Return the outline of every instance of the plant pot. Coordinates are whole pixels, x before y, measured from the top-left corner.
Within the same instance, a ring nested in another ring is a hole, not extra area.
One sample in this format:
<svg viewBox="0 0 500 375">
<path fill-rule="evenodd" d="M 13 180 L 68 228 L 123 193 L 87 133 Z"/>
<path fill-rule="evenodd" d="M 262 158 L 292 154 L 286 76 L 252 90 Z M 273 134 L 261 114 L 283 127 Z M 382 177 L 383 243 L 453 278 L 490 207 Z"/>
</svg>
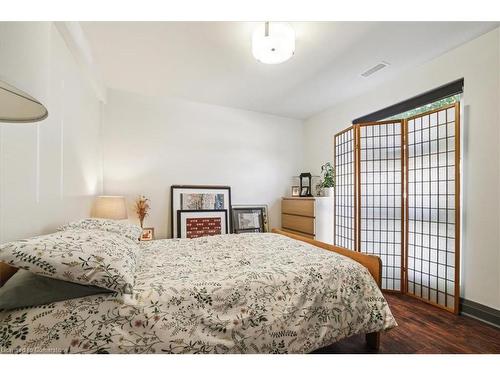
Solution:
<svg viewBox="0 0 500 375">
<path fill-rule="evenodd" d="M 334 195 L 334 188 L 332 187 L 328 188 L 323 188 L 322 191 L 322 196 L 327 197 L 333 197 Z"/>
</svg>

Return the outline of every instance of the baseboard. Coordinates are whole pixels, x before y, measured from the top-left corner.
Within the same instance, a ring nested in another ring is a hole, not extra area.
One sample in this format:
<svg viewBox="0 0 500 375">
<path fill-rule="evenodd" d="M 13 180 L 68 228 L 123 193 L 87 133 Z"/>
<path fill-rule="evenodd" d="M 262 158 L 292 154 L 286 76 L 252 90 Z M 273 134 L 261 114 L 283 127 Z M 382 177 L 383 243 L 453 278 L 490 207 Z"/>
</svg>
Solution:
<svg viewBox="0 0 500 375">
<path fill-rule="evenodd" d="M 460 299 L 460 310 L 461 314 L 480 320 L 484 322 L 500 328 L 500 311 L 484 305 L 471 301 L 464 299 Z"/>
</svg>

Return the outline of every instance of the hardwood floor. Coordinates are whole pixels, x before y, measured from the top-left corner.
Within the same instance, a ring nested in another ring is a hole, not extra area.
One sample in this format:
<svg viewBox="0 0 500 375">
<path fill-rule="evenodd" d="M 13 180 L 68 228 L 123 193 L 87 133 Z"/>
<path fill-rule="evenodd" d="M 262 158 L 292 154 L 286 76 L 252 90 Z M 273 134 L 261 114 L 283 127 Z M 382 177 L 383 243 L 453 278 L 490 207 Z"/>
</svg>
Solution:
<svg viewBox="0 0 500 375">
<path fill-rule="evenodd" d="M 395 294 L 385 294 L 386 298 L 399 326 L 387 332 L 382 334 L 379 353 L 410 354 L 440 354 L 463 353 L 493 353 L 500 354 L 500 329 L 466 316 L 457 316 L 409 297 Z M 358 335 L 341 341 L 330 346 L 319 350 L 314 353 L 378 353 L 366 347 L 364 335 Z"/>
</svg>

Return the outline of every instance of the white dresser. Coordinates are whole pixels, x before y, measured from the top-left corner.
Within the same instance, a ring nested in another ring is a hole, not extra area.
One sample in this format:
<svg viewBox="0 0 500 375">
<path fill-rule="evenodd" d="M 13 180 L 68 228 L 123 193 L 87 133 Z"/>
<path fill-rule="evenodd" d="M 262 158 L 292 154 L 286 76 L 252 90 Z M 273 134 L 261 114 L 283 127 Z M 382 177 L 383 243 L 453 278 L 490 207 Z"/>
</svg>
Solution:
<svg viewBox="0 0 500 375">
<path fill-rule="evenodd" d="M 333 244 L 333 197 L 284 197 L 282 200 L 282 229 L 291 233 L 318 240 L 326 243 Z"/>
</svg>

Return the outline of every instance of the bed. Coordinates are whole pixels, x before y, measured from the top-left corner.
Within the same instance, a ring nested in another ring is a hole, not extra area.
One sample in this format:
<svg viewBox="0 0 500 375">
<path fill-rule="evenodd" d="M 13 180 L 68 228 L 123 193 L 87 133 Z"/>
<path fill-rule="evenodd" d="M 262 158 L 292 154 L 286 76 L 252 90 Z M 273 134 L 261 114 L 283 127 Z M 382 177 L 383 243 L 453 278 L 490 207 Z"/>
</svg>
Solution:
<svg viewBox="0 0 500 375">
<path fill-rule="evenodd" d="M 273 229 L 274 233 L 227 235 L 191 239 L 160 240 L 141 243 L 132 293 L 125 298 L 118 292 L 100 294 L 0 312 L 0 353 L 308 353 L 355 334 L 366 334 L 368 345 L 378 348 L 381 332 L 397 325 L 379 288 L 381 267 L 379 258 L 350 251 Z M 11 267 L 0 263 L 0 282 L 5 282 L 15 270 Z"/>
</svg>

